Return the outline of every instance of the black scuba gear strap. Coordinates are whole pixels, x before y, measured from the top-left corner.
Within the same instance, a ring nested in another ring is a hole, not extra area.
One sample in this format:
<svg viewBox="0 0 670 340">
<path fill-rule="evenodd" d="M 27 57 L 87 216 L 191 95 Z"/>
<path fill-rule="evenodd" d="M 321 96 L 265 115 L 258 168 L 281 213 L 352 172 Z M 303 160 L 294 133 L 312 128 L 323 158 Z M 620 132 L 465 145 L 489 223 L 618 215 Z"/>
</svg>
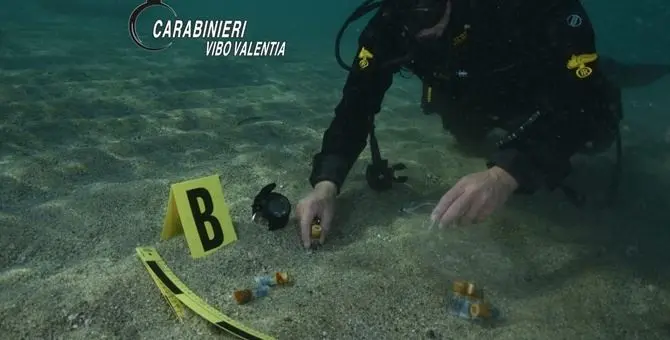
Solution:
<svg viewBox="0 0 670 340">
<path fill-rule="evenodd" d="M 388 160 L 381 158 L 381 154 L 379 148 L 378 141 L 375 135 L 374 118 L 374 114 L 370 119 L 372 120 L 369 135 L 370 135 L 369 139 L 372 162 L 366 169 L 366 180 L 371 189 L 378 191 L 384 191 L 390 189 L 394 183 L 403 183 L 408 180 L 408 176 L 396 176 L 394 172 L 406 169 L 406 167 L 403 163 L 399 163 L 389 166 Z"/>
</svg>

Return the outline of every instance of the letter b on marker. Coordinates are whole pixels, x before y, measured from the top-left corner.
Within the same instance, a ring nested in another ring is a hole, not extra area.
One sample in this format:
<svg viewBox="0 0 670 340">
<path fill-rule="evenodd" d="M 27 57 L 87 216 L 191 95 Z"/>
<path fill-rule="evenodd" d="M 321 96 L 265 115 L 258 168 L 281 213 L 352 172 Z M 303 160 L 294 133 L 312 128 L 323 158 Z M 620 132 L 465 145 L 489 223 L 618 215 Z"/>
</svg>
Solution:
<svg viewBox="0 0 670 340">
<path fill-rule="evenodd" d="M 224 236 L 222 227 L 220 221 L 213 215 L 214 209 L 214 202 L 209 192 L 204 188 L 196 188 L 185 191 L 188 200 L 191 212 L 204 252 L 212 250 L 222 245 L 224 241 Z M 208 223 L 210 227 L 211 235 L 208 231 Z M 202 211 L 199 202 L 202 202 Z"/>
<path fill-rule="evenodd" d="M 207 255 L 222 246 L 235 242 L 237 238 L 223 194 L 221 183 L 218 174 L 182 182 L 171 185 L 167 209 L 160 238 L 165 241 L 183 231 L 192 257 L 199 258 Z"/>
</svg>

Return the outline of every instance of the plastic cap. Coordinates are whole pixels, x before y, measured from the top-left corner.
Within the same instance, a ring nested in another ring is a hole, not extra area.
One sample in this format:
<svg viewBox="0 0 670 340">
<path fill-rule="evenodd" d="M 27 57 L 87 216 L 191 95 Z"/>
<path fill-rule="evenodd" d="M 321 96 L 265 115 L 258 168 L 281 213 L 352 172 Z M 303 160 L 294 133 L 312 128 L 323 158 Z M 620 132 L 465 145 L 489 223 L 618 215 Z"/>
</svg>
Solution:
<svg viewBox="0 0 670 340">
<path fill-rule="evenodd" d="M 485 303 L 475 303 L 470 306 L 470 314 L 474 317 L 487 318 L 491 316 L 490 310 L 489 306 Z"/>
<path fill-rule="evenodd" d="M 319 239 L 321 235 L 322 228 L 319 224 L 315 224 L 311 226 L 311 238 L 315 239 Z"/>
<path fill-rule="evenodd" d="M 285 272 L 278 272 L 276 273 L 275 274 L 275 280 L 277 284 L 282 285 L 280 284 L 285 284 L 289 282 L 289 278 L 287 273 Z"/>
<path fill-rule="evenodd" d="M 239 290 L 233 293 L 233 297 L 238 304 L 244 304 L 252 300 L 253 295 L 251 290 L 247 289 L 243 290 Z"/>
</svg>

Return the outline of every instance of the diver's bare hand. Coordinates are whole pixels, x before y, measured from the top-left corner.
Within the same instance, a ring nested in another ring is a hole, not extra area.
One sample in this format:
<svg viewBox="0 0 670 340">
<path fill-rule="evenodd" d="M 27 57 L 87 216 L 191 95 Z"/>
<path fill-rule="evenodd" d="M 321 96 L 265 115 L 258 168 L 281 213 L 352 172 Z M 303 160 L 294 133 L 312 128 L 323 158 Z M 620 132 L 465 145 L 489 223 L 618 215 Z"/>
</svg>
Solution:
<svg viewBox="0 0 670 340">
<path fill-rule="evenodd" d="M 305 248 L 310 248 L 312 244 L 311 233 L 312 222 L 316 216 L 320 219 L 322 229 L 319 243 L 323 244 L 330 229 L 335 210 L 335 200 L 337 193 L 337 188 L 335 184 L 329 181 L 324 181 L 316 184 L 312 192 L 300 201 L 296 208 L 296 216 L 301 228 L 301 238 Z"/>
<path fill-rule="evenodd" d="M 473 222 L 480 222 L 489 216 L 498 208 L 503 205 L 506 201 L 517 188 L 518 184 L 514 178 L 504 170 L 498 167 L 493 167 L 488 170 L 471 174 L 464 177 L 442 197 L 432 213 L 431 218 L 433 222 L 437 222 L 441 226 L 451 225 L 454 221 L 463 224 L 469 224 Z"/>
</svg>

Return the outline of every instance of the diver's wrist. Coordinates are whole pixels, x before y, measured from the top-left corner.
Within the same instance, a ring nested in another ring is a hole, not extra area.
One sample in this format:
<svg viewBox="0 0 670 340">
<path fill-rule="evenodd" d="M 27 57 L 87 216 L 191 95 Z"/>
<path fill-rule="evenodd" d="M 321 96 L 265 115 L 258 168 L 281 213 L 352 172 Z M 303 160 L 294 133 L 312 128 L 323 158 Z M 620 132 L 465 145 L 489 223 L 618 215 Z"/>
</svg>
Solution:
<svg viewBox="0 0 670 340">
<path fill-rule="evenodd" d="M 332 196 L 336 196 L 338 190 L 337 186 L 334 182 L 327 180 L 326 180 L 318 182 L 314 187 L 314 190 L 325 195 Z"/>
<path fill-rule="evenodd" d="M 510 174 L 502 168 L 497 166 L 493 166 L 488 171 L 498 180 L 513 191 L 517 189 L 519 185 L 516 179 Z"/>
</svg>

